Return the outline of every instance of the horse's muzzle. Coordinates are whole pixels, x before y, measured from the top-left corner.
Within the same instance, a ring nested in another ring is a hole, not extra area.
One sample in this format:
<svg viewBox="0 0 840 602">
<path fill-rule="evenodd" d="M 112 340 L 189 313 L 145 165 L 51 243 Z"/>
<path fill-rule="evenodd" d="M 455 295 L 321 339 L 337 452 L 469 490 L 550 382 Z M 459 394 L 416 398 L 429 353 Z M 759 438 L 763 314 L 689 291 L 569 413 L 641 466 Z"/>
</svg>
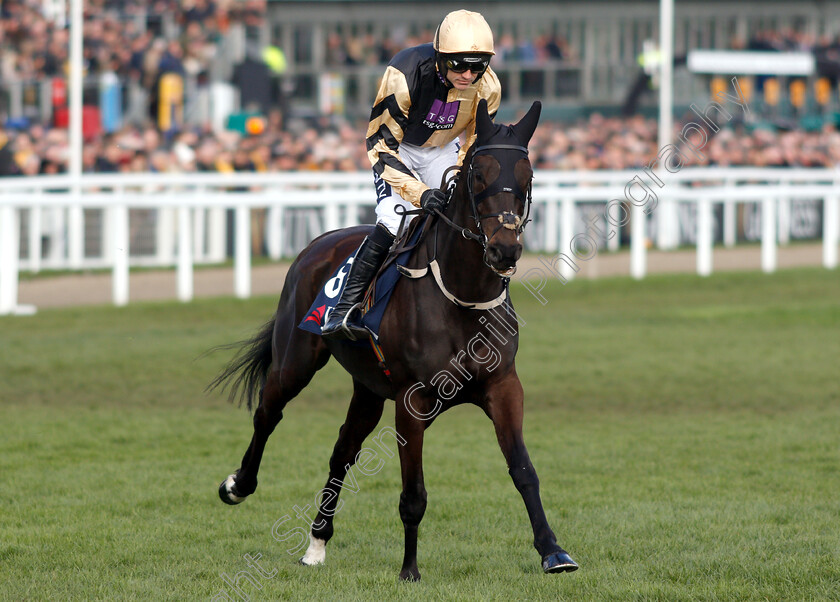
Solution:
<svg viewBox="0 0 840 602">
<path fill-rule="evenodd" d="M 514 273 L 516 268 L 516 264 L 522 253 L 523 247 L 521 243 L 517 242 L 513 244 L 507 244 L 493 243 L 488 246 L 485 252 L 485 258 L 488 264 L 497 274 L 508 277 Z"/>
</svg>

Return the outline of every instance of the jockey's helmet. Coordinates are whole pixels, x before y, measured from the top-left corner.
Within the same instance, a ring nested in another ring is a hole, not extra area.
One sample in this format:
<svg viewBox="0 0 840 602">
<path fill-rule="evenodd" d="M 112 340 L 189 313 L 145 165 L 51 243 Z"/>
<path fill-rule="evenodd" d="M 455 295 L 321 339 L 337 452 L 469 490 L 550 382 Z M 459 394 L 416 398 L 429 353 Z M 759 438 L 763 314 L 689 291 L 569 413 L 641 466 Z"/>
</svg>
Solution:
<svg viewBox="0 0 840 602">
<path fill-rule="evenodd" d="M 489 64 L 490 56 L 495 55 L 492 30 L 480 13 L 461 9 L 448 13 L 436 30 L 433 44 L 438 68 L 444 80 L 449 69 L 462 73 L 469 69 L 478 76 L 476 81 L 481 77 Z"/>
</svg>

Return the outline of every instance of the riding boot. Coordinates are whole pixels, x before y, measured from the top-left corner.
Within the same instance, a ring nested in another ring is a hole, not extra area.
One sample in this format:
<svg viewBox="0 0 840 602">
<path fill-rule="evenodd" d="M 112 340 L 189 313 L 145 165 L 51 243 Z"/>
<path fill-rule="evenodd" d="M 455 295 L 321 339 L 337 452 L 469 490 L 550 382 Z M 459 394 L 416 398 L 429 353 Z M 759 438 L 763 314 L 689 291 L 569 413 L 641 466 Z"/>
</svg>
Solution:
<svg viewBox="0 0 840 602">
<path fill-rule="evenodd" d="M 349 322 L 353 312 L 362 301 L 367 290 L 386 257 L 394 238 L 385 226 L 377 225 L 373 233 L 365 238 L 357 251 L 349 272 L 346 285 L 337 304 L 330 314 L 329 319 L 322 328 L 322 337 L 329 339 L 346 339 L 354 340 L 368 336 L 368 331 L 360 325 Z"/>
</svg>

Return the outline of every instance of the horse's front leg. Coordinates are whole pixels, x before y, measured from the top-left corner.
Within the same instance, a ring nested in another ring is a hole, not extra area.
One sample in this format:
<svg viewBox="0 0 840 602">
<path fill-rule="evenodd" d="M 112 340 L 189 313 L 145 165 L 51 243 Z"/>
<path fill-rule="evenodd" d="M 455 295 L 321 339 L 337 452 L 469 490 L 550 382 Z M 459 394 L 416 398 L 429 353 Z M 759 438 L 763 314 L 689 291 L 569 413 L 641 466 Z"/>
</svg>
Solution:
<svg viewBox="0 0 840 602">
<path fill-rule="evenodd" d="M 534 534 L 534 546 L 541 556 L 543 572 L 550 573 L 573 571 L 579 567 L 567 553 L 557 544 L 555 535 L 548 524 L 539 493 L 539 479 L 529 457 L 522 434 L 523 406 L 523 389 L 516 373 L 512 371 L 509 377 L 492 388 L 487 394 L 484 409 L 493 422 L 498 441 L 507 463 L 511 477 L 525 504 Z"/>
<path fill-rule="evenodd" d="M 403 488 L 400 496 L 399 509 L 401 519 L 404 525 L 405 541 L 404 560 L 399 576 L 404 581 L 420 581 L 420 574 L 417 563 L 418 527 L 424 515 L 427 503 L 427 494 L 424 483 L 422 464 L 422 452 L 424 431 L 428 423 L 411 415 L 403 403 L 398 400 L 396 410 L 396 429 L 401 438 L 399 451 L 401 466 L 402 484 Z M 404 399 L 401 395 L 397 400 Z"/>
</svg>

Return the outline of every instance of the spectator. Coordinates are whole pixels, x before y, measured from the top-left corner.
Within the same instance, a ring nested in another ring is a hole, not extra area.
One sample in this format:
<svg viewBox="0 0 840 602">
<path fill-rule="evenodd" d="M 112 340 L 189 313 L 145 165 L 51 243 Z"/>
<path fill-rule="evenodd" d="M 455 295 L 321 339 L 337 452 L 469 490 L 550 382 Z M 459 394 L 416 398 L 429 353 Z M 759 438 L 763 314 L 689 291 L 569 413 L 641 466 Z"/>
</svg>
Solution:
<svg viewBox="0 0 840 602">
<path fill-rule="evenodd" d="M 257 48 L 249 47 L 247 57 L 241 62 L 235 66 L 231 82 L 239 89 L 241 106 L 247 111 L 257 110 L 262 113 L 266 113 L 271 109 L 273 98 L 271 86 L 272 80 L 270 69 L 263 60 Z"/>
<path fill-rule="evenodd" d="M 18 175 L 20 172 L 13 155 L 10 146 L 10 141 L 1 123 L 0 126 L 0 177 L 14 175 Z"/>
<path fill-rule="evenodd" d="M 123 152 L 116 142 L 113 136 L 106 136 L 103 140 L 101 145 L 102 151 L 96 159 L 94 166 L 95 171 L 103 173 L 114 173 L 120 171 L 120 167 L 123 160 Z M 130 158 L 126 157 L 126 163 L 130 162 Z"/>
</svg>

